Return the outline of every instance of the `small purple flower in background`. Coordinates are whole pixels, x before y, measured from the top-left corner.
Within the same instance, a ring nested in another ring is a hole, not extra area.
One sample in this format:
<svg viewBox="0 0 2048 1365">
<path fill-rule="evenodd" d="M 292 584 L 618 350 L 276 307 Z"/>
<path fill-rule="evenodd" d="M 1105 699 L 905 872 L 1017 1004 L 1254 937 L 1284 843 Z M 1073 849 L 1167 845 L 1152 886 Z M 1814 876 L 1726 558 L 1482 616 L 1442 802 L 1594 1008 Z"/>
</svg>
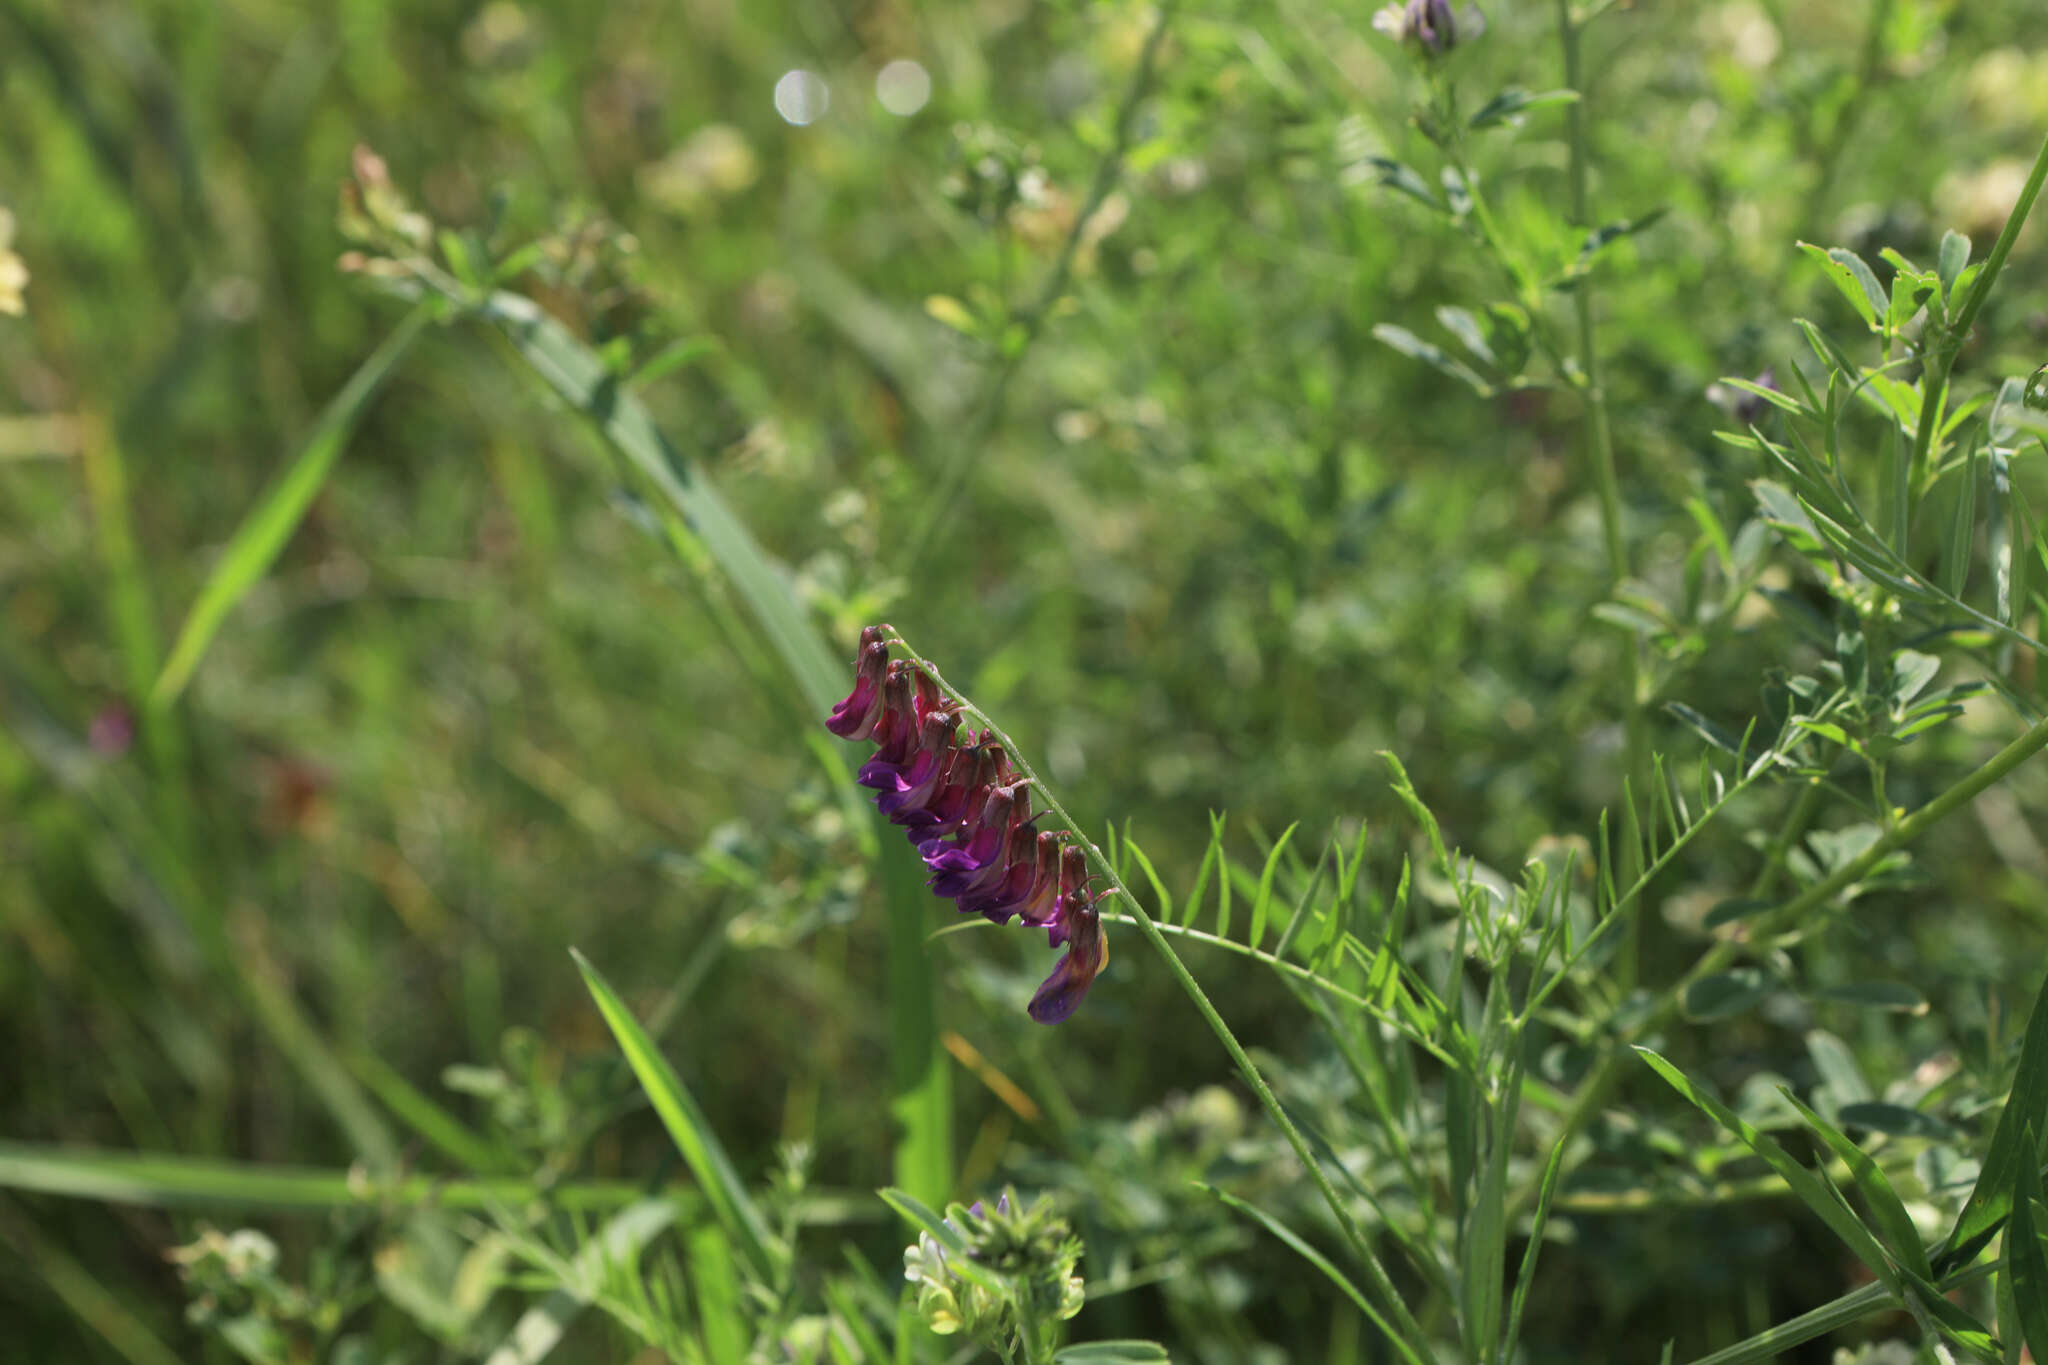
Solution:
<svg viewBox="0 0 2048 1365">
<path fill-rule="evenodd" d="M 104 707 L 93 716 L 88 729 L 88 743 L 93 752 L 104 758 L 116 758 L 126 753 L 133 743 L 136 729 L 133 713 L 123 704 L 115 702 Z"/>
<path fill-rule="evenodd" d="M 1406 0 L 1405 4 L 1389 4 L 1374 14 L 1372 26 L 1397 42 L 1415 42 L 1431 57 L 1442 56 L 1458 43 L 1462 24 L 1465 39 L 1477 38 L 1486 30 L 1483 16 L 1476 8 L 1468 7 L 1455 16 L 1449 0 Z"/>
<path fill-rule="evenodd" d="M 833 709 L 824 724 L 835 736 L 874 743 L 875 755 L 856 773 L 859 784 L 875 790 L 877 809 L 904 830 L 932 873 L 928 884 L 936 895 L 956 901 L 962 914 L 978 914 L 1001 926 L 1015 918 L 1028 927 L 1047 929 L 1051 945 L 1068 951 L 1032 999 L 1029 1014 L 1041 1023 L 1058 1023 L 1071 1015 L 1109 957 L 1094 899 L 1087 886 L 1086 855 L 1060 832 L 1037 832 L 1029 787 L 989 730 L 962 730 L 958 702 L 944 695 L 923 668 L 891 658 L 883 627 L 871 626 L 861 631 L 852 692 Z"/>
<path fill-rule="evenodd" d="M 1756 394 L 1727 383 L 1717 382 L 1707 386 L 1706 397 L 1725 411 L 1744 427 L 1753 425 L 1766 415 L 1770 406 L 1767 400 Z M 1775 368 L 1767 365 L 1750 382 L 1761 388 L 1777 392 L 1781 391 L 1775 381 Z"/>
</svg>

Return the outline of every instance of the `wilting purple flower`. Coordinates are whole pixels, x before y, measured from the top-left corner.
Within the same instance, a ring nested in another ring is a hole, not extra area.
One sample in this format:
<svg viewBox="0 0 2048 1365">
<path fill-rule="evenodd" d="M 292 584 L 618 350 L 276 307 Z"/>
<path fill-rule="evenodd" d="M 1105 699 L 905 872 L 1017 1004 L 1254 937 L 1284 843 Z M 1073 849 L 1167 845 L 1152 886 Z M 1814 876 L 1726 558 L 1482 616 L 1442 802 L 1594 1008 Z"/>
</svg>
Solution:
<svg viewBox="0 0 2048 1365">
<path fill-rule="evenodd" d="M 979 914 L 1000 925 L 1015 919 L 1048 931 L 1052 946 L 1066 945 L 1067 953 L 1035 997 L 1030 1012 L 1040 1022 L 1055 1023 L 1069 1017 L 1108 956 L 1087 882 L 1085 853 L 1058 832 L 1036 832 L 1028 782 L 1020 778 L 990 731 L 962 731 L 958 702 L 944 695 L 930 675 L 907 661 L 891 661 L 884 627 L 869 627 L 860 634 L 854 689 L 828 716 L 826 727 L 843 738 L 871 741 L 877 748 L 855 780 L 876 791 L 876 808 L 904 830 L 932 873 L 929 884 L 936 895 L 956 901 L 962 914 Z"/>
<path fill-rule="evenodd" d="M 863 629 L 856 661 L 856 682 L 853 692 L 833 710 L 826 722 L 828 730 L 842 738 L 864 740 L 870 736 L 880 716 L 881 688 L 889 663 L 888 647 L 881 641 L 881 628 L 872 626 Z"/>
<path fill-rule="evenodd" d="M 1033 1019 L 1046 1025 L 1061 1022 L 1071 1015 L 1108 959 L 1108 948 L 1094 900 L 1087 887 L 1085 854 L 1078 847 L 1070 846 L 1062 851 L 1060 885 L 1054 922 L 1047 928 L 1050 945 L 1067 947 L 1066 954 L 1036 992 L 1027 1010 Z"/>
</svg>

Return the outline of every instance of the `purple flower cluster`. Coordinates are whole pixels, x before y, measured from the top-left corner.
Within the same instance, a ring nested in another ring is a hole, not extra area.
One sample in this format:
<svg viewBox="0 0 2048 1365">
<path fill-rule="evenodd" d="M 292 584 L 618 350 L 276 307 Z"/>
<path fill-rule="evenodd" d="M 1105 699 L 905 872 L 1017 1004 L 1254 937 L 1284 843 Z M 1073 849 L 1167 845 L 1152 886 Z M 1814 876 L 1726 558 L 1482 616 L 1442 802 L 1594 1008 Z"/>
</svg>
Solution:
<svg viewBox="0 0 2048 1365">
<path fill-rule="evenodd" d="M 891 657 L 880 626 L 862 630 L 853 691 L 827 718 L 827 728 L 843 739 L 872 741 L 877 752 L 858 772 L 859 784 L 876 790 L 876 808 L 904 830 L 932 873 L 929 883 L 935 894 L 957 902 L 961 913 L 980 914 L 1000 926 L 1016 916 L 1026 926 L 1047 929 L 1050 944 L 1067 952 L 1031 1000 L 1028 1013 L 1040 1023 L 1058 1023 L 1070 1016 L 1109 957 L 1082 851 L 1058 832 L 1036 832 L 1028 785 L 989 731 L 961 730 L 958 701 L 945 696 L 924 669 Z"/>
</svg>

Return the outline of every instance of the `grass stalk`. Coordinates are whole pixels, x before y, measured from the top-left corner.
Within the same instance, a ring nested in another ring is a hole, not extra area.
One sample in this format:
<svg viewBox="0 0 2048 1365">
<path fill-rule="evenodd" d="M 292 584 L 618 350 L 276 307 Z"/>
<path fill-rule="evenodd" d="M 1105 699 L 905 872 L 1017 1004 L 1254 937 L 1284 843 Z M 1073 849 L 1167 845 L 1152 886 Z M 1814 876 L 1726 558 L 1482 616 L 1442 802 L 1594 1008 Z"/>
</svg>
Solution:
<svg viewBox="0 0 2048 1365">
<path fill-rule="evenodd" d="M 1622 507 L 1610 415 L 1603 382 L 1594 311 L 1594 284 L 1590 275 L 1580 280 L 1573 294 L 1582 395 L 1585 403 L 1584 445 L 1598 495 L 1610 592 L 1630 576 L 1630 564 L 1622 520 Z M 1589 181 L 1591 156 L 1586 119 L 1588 96 L 1585 83 L 1580 22 L 1572 15 L 1570 0 L 1557 0 L 1558 27 L 1563 54 L 1565 86 L 1579 94 L 1566 108 L 1571 219 L 1580 230 L 1592 230 Z M 1640 787 L 1648 772 L 1647 728 L 1642 706 L 1640 645 L 1630 637 L 1622 645 L 1624 772 L 1629 782 Z M 1623 803 L 1621 843 L 1623 881 L 1633 881 L 1641 866 L 1642 837 L 1633 803 Z M 1617 961 L 1631 963 L 1627 955 Z"/>
</svg>

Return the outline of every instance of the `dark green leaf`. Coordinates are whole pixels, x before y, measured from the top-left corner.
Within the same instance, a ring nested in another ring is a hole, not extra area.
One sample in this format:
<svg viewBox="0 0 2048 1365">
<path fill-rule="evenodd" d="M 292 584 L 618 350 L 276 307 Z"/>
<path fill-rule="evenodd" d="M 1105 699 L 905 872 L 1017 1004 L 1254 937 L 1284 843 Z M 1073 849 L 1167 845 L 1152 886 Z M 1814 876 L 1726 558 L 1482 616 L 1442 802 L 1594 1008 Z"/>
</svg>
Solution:
<svg viewBox="0 0 2048 1365">
<path fill-rule="evenodd" d="M 1532 109 L 1575 102 L 1580 98 L 1576 90 L 1564 89 L 1532 93 L 1513 86 L 1503 90 L 1484 105 L 1469 120 L 1468 127 L 1477 130 L 1508 124 L 1518 123 L 1521 115 Z"/>
<path fill-rule="evenodd" d="M 1378 184 L 1399 191 L 1440 212 L 1444 210 L 1444 206 L 1417 172 L 1400 162 L 1381 157 L 1369 157 L 1368 161 L 1378 172 Z"/>
<path fill-rule="evenodd" d="M 1927 1003 L 1919 991 L 1907 984 L 1890 982 L 1865 982 L 1825 988 L 1816 991 L 1813 998 L 1817 1000 L 1920 1015 L 1926 1011 Z"/>
<path fill-rule="evenodd" d="M 1941 1139 L 1954 1137 L 1954 1130 L 1934 1116 L 1900 1105 L 1878 1101 L 1865 1101 L 1841 1105 L 1837 1113 L 1837 1120 L 1846 1128 L 1860 1128 L 1893 1136 Z"/>
<path fill-rule="evenodd" d="M 1688 986 L 1684 996 L 1684 1009 L 1687 1017 L 1700 1022 L 1730 1017 L 1753 1008 L 1777 989 L 1777 983 L 1760 969 L 1751 967 L 1737 969 L 1704 977 Z"/>
</svg>

